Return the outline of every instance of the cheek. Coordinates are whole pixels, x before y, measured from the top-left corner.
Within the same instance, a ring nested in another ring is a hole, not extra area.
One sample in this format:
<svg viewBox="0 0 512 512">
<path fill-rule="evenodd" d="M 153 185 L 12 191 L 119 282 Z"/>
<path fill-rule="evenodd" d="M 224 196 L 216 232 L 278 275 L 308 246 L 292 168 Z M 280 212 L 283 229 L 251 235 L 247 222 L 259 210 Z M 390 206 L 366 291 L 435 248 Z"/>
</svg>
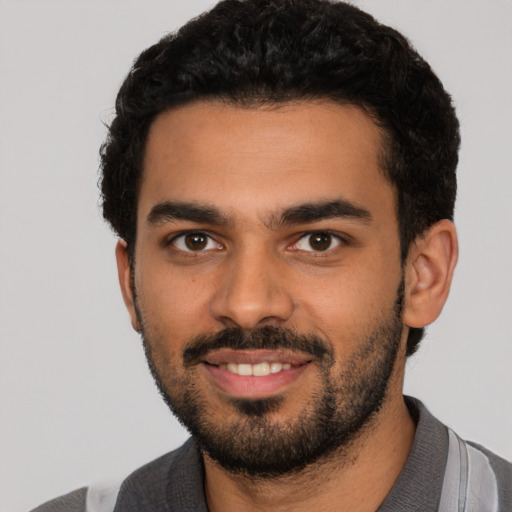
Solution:
<svg viewBox="0 0 512 512">
<path fill-rule="evenodd" d="M 138 280 L 137 287 L 138 301 L 146 331 L 151 330 L 152 338 L 161 343 L 176 345 L 181 345 L 200 332 L 208 331 L 209 290 L 212 291 L 207 276 L 193 277 L 181 271 L 170 272 L 168 268 L 161 268 L 157 265 L 149 266 L 141 266 L 139 276 L 145 276 Z M 147 332 L 149 338 L 150 332 Z"/>
<path fill-rule="evenodd" d="M 340 344 L 348 349 L 358 338 L 371 331 L 377 320 L 384 316 L 394 307 L 400 278 L 399 270 L 386 271 L 380 266 L 373 266 L 369 265 L 357 268 L 343 267 L 323 278 L 302 279 L 300 289 L 296 288 L 295 292 L 298 318 L 302 325 L 296 326 L 300 329 L 312 328 L 326 336 L 334 344 Z"/>
</svg>

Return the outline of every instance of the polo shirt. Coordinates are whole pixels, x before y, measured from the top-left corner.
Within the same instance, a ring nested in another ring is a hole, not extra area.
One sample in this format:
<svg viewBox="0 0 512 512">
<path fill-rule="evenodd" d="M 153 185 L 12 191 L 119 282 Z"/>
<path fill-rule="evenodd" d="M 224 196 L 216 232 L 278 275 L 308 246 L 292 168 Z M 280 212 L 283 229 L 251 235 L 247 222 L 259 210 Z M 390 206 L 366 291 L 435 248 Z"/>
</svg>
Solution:
<svg viewBox="0 0 512 512">
<path fill-rule="evenodd" d="M 499 457 L 481 446 L 461 440 L 454 432 L 435 418 L 420 401 L 406 396 L 406 403 L 417 426 L 413 443 L 406 463 L 389 493 L 376 512 L 512 512 L 512 464 Z M 200 451 L 192 437 L 184 445 L 138 469 L 117 485 L 111 486 L 84 487 L 37 507 L 33 512 L 208 512 L 204 491 L 204 468 Z"/>
</svg>

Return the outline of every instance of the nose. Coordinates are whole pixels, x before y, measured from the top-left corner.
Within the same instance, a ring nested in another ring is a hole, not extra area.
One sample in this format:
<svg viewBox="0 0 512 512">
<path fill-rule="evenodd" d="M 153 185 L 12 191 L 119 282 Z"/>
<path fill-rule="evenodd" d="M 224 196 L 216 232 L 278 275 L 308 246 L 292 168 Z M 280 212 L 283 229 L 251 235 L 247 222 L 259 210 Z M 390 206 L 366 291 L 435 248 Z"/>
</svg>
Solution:
<svg viewBox="0 0 512 512">
<path fill-rule="evenodd" d="M 263 250 L 256 250 L 252 249 L 241 252 L 235 255 L 231 255 L 225 263 L 225 267 L 221 277 L 222 282 L 211 303 L 211 312 L 214 318 L 226 327 L 237 327 L 245 329 L 250 329 L 270 324 L 281 325 L 292 316 L 294 308 L 292 298 L 287 292 L 286 276 L 283 272 L 283 264 Z"/>
</svg>

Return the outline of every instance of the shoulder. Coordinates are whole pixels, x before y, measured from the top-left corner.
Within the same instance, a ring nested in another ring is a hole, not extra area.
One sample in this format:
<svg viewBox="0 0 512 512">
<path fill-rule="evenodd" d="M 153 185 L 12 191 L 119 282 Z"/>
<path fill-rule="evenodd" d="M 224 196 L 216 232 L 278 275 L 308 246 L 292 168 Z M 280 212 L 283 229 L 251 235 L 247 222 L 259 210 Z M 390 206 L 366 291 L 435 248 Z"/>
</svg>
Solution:
<svg viewBox="0 0 512 512">
<path fill-rule="evenodd" d="M 123 481 L 116 504 L 116 511 L 137 512 L 141 510 L 168 510 L 193 511 L 198 512 L 207 510 L 204 494 L 204 469 L 201 454 L 194 440 L 190 439 L 178 449 L 163 456 L 138 469 Z"/>
<path fill-rule="evenodd" d="M 500 481 L 502 480 L 510 485 L 512 482 L 512 462 L 508 461 L 500 456 L 494 453 L 488 449 L 478 444 L 471 441 L 465 441 L 469 446 L 485 455 L 490 465 Z"/>
<path fill-rule="evenodd" d="M 85 511 L 87 487 L 83 487 L 65 495 L 47 502 L 35 508 L 30 512 L 81 512 Z"/>
<path fill-rule="evenodd" d="M 441 498 L 441 510 L 460 510 L 477 511 L 483 510 L 495 512 L 499 511 L 512 510 L 512 464 L 478 444 L 463 440 L 452 430 L 448 427 L 449 446 Z"/>
<path fill-rule="evenodd" d="M 427 496 L 422 497 L 424 506 L 428 497 L 435 496 L 436 510 L 512 511 L 512 464 L 484 447 L 475 443 L 461 439 L 452 429 L 443 424 L 432 415 L 420 401 L 406 396 L 406 402 L 412 416 L 417 423 L 416 436 L 407 462 L 397 482 L 406 483 L 405 488 L 428 488 Z M 431 508 L 425 507 L 421 510 L 435 510 L 433 505 Z M 402 493 L 398 502 L 403 503 Z M 405 486 L 395 485 L 400 489 Z M 391 494 L 396 495 L 396 488 Z"/>
<path fill-rule="evenodd" d="M 476 443 L 469 441 L 465 441 L 468 447 L 468 451 L 471 457 L 471 453 L 480 455 L 484 460 L 492 475 L 500 506 L 500 510 L 512 510 L 512 462 L 508 461 L 482 446 Z M 481 484 L 481 478 L 479 478 L 480 482 Z"/>
<path fill-rule="evenodd" d="M 152 495 L 160 496 L 165 494 L 170 481 L 183 479 L 183 473 L 189 473 L 192 468 L 198 463 L 202 464 L 198 449 L 193 441 L 190 439 L 180 447 L 150 462 L 139 468 L 129 475 L 122 483 L 120 490 L 120 499 L 128 495 L 132 499 L 140 494 L 145 496 Z"/>
<path fill-rule="evenodd" d="M 158 504 L 163 503 L 169 498 L 168 491 L 170 482 L 174 482 L 177 488 L 184 479 L 194 480 L 198 487 L 202 485 L 202 474 L 201 457 L 195 444 L 190 440 L 179 448 L 164 455 L 146 464 L 115 484 L 107 484 L 101 483 L 81 488 L 47 502 L 35 508 L 30 512 L 86 512 L 110 512 L 114 510 L 136 510 L 139 503 L 144 510 L 148 503 L 154 504 L 151 509 L 158 510 Z"/>
</svg>

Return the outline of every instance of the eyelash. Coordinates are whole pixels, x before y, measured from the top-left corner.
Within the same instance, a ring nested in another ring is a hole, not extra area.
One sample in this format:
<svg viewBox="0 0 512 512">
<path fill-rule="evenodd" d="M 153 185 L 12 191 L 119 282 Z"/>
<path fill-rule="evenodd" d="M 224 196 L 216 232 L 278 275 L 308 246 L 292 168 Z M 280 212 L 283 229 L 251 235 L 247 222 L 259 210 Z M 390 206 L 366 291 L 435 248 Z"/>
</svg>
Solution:
<svg viewBox="0 0 512 512">
<path fill-rule="evenodd" d="M 317 230 L 303 233 L 290 248 L 291 250 L 319 254 L 328 253 L 337 247 L 349 245 L 349 241 L 346 237 L 328 230 Z M 186 231 L 176 235 L 166 242 L 164 246 L 173 246 L 175 249 L 187 254 L 198 254 L 215 249 L 222 249 L 222 245 L 215 241 L 213 237 L 206 232 L 202 231 Z M 315 236 L 325 236 L 329 237 L 329 245 L 324 249 L 316 250 L 312 248 L 310 249 L 299 248 L 298 245 L 303 240 L 310 240 Z M 193 250 L 192 248 L 180 247 L 176 243 L 182 239 L 184 245 L 187 236 L 203 237 L 207 240 L 205 247 L 201 247 L 197 250 Z M 208 247 L 212 242 L 216 247 Z M 336 242 L 335 247 L 332 247 L 333 242 Z"/>
<path fill-rule="evenodd" d="M 327 253 L 331 251 L 340 246 L 348 245 L 348 240 L 344 237 L 336 233 L 334 233 L 328 230 L 319 230 L 317 231 L 312 231 L 302 234 L 300 238 L 292 246 L 293 250 L 299 250 L 305 252 L 309 252 L 318 254 Z M 329 237 L 329 242 L 328 246 L 324 249 L 317 250 L 311 249 L 312 250 L 296 248 L 302 240 L 309 240 L 305 243 L 311 243 L 311 238 L 315 236 L 325 236 L 325 235 Z M 336 245 L 332 247 L 333 241 L 336 241 Z"/>
<path fill-rule="evenodd" d="M 165 243 L 166 246 L 172 246 L 177 249 L 185 253 L 191 253 L 191 254 L 204 252 L 206 250 L 210 250 L 213 248 L 207 248 L 209 249 L 202 248 L 199 250 L 194 250 L 189 248 L 188 250 L 184 247 L 178 247 L 176 242 L 183 238 L 183 244 L 187 243 L 185 241 L 186 237 L 191 236 L 204 237 L 206 240 L 206 244 L 208 245 L 212 243 L 216 244 L 219 250 L 222 246 L 215 241 L 208 233 L 201 231 L 186 231 L 173 236 L 170 240 Z"/>
</svg>

